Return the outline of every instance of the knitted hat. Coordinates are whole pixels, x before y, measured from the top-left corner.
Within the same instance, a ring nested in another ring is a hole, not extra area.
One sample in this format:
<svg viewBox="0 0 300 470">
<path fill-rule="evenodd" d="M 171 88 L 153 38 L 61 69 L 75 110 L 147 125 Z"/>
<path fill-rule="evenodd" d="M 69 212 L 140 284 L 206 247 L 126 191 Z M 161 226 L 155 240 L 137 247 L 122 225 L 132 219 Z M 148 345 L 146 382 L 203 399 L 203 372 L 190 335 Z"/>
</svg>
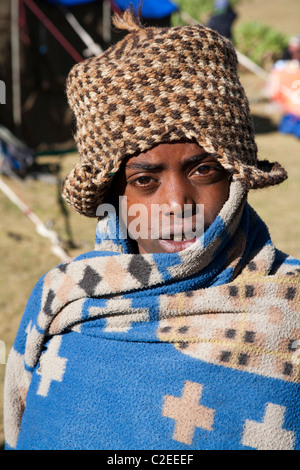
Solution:
<svg viewBox="0 0 300 470">
<path fill-rule="evenodd" d="M 238 77 L 236 53 L 231 43 L 216 32 L 202 25 L 167 28 L 141 27 L 126 13 L 126 27 L 130 32 L 125 38 L 97 57 L 91 58 L 75 65 L 68 76 L 67 93 L 69 103 L 76 117 L 77 129 L 75 137 L 80 157 L 80 161 L 71 172 L 63 184 L 63 196 L 77 212 L 95 218 L 98 205 L 102 202 L 114 176 L 125 157 L 132 156 L 148 150 L 158 144 L 184 140 L 196 142 L 208 152 L 215 154 L 221 165 L 244 183 L 246 188 L 260 188 L 280 183 L 288 177 L 285 171 L 278 163 L 258 162 L 252 122 L 247 99 Z"/>
</svg>

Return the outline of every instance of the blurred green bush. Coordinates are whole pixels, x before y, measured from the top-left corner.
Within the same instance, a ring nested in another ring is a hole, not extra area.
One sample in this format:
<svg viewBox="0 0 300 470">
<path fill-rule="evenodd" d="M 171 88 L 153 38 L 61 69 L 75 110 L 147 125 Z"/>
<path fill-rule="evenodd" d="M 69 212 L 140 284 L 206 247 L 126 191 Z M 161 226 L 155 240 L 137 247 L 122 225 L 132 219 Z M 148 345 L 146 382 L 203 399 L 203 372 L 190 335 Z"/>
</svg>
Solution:
<svg viewBox="0 0 300 470">
<path fill-rule="evenodd" d="M 289 38 L 280 32 L 273 28 L 256 21 L 249 21 L 239 25 L 233 29 L 233 41 L 237 49 L 256 63 L 265 69 L 270 67 L 275 61 L 281 58 L 284 49 L 287 47 Z"/>
<path fill-rule="evenodd" d="M 263 68 L 267 69 L 277 60 L 282 56 L 283 51 L 287 46 L 289 38 L 285 35 L 273 28 L 256 21 L 248 21 L 234 25 L 232 29 L 233 35 L 233 43 L 238 50 Z M 203 24 L 206 24 L 214 8 L 214 0 L 175 0 L 181 11 L 187 13 L 190 17 Z M 173 26 L 186 23 L 179 12 L 173 15 L 172 20 Z M 235 8 L 240 3 L 252 0 L 231 0 L 232 7 Z"/>
<path fill-rule="evenodd" d="M 214 10 L 214 0 L 176 0 L 176 3 L 182 11 L 186 13 L 199 22 L 203 24 L 206 24 L 210 15 L 211 15 Z M 173 16 L 173 25 L 183 24 L 179 13 L 175 13 Z M 233 8 L 239 3 L 247 1 L 252 1 L 250 0 L 231 0 L 230 3 Z"/>
<path fill-rule="evenodd" d="M 188 14 L 193 18 L 201 23 L 205 23 L 208 15 L 213 11 L 214 0 L 176 0 L 176 4 L 178 5 L 180 9 Z M 173 24 L 176 25 L 183 23 L 180 18 L 180 14 L 176 13 L 173 16 Z"/>
</svg>

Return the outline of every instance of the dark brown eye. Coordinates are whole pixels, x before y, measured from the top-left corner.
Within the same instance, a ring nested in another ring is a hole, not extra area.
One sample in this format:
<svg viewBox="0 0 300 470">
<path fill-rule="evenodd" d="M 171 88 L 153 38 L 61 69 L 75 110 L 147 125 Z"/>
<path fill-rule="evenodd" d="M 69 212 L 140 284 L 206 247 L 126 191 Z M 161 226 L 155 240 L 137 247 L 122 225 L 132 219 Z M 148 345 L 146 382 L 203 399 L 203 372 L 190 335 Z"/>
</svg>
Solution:
<svg viewBox="0 0 300 470">
<path fill-rule="evenodd" d="M 154 179 L 152 177 L 148 176 L 141 176 L 130 182 L 130 183 L 137 186 L 146 186 L 154 182 Z"/>
<path fill-rule="evenodd" d="M 201 165 L 195 170 L 194 174 L 204 176 L 213 174 L 218 168 L 211 165 Z"/>
</svg>

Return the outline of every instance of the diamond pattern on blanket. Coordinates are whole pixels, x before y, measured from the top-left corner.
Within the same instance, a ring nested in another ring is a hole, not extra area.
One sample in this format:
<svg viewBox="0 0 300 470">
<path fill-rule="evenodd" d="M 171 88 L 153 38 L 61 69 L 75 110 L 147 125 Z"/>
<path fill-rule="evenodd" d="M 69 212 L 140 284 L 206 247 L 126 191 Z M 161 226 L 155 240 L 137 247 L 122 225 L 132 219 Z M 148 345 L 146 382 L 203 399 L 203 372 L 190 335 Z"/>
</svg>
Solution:
<svg viewBox="0 0 300 470">
<path fill-rule="evenodd" d="M 243 445 L 259 450 L 293 450 L 295 442 L 295 433 L 284 429 L 284 419 L 286 407 L 271 403 L 267 403 L 264 419 L 262 423 L 246 419 L 242 441 Z"/>
<path fill-rule="evenodd" d="M 55 298 L 55 292 L 51 289 L 50 289 L 47 294 L 46 301 L 44 305 L 44 313 L 47 315 L 52 315 L 52 304 Z"/>
<path fill-rule="evenodd" d="M 37 392 L 37 396 L 38 395 L 45 397 L 48 395 L 52 380 L 54 381 L 62 382 L 63 377 L 66 369 L 67 359 L 59 356 L 58 353 L 61 344 L 62 338 L 61 336 L 54 336 L 49 342 L 47 351 L 43 353 L 40 359 L 39 367 L 37 370 L 37 374 L 41 376 L 41 378 Z"/>
<path fill-rule="evenodd" d="M 94 269 L 89 266 L 86 266 L 83 277 L 79 283 L 78 284 L 86 293 L 88 295 L 93 295 L 95 291 L 96 287 L 101 280 L 102 278 Z"/>
<path fill-rule="evenodd" d="M 67 268 L 69 264 L 69 262 L 65 262 L 63 263 L 59 265 L 58 264 L 58 269 L 63 272 L 65 273 L 67 270 Z"/>
<path fill-rule="evenodd" d="M 64 304 L 68 303 L 69 300 L 71 296 L 71 293 L 73 290 L 77 285 L 75 281 L 72 276 L 66 274 L 63 281 L 61 285 L 58 289 L 57 292 L 57 296 L 60 301 Z"/>
<path fill-rule="evenodd" d="M 106 264 L 104 272 L 104 278 L 106 283 L 110 288 L 112 292 L 116 292 L 120 290 L 121 290 L 122 286 L 128 275 L 128 271 L 120 265 L 115 258 L 112 257 L 112 259 L 110 259 L 109 263 Z"/>
<path fill-rule="evenodd" d="M 128 266 L 129 273 L 143 286 L 145 286 L 148 284 L 150 277 L 152 268 L 150 264 L 146 261 L 144 257 L 140 255 L 133 256 Z"/>
</svg>

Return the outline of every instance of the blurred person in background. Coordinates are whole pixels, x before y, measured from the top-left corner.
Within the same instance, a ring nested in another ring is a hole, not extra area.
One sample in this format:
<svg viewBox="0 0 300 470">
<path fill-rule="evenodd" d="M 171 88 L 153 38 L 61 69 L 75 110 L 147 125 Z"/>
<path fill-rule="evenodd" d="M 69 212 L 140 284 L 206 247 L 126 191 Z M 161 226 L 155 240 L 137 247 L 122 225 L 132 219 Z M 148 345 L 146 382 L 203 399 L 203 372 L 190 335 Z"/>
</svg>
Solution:
<svg viewBox="0 0 300 470">
<path fill-rule="evenodd" d="M 214 5 L 214 11 L 208 22 L 207 26 L 216 31 L 223 36 L 231 40 L 232 40 L 232 26 L 237 17 L 237 13 L 233 9 L 228 0 L 215 0 Z"/>
<path fill-rule="evenodd" d="M 291 37 L 289 41 L 288 46 L 285 50 L 282 57 L 282 60 L 295 60 L 299 62 L 300 62 L 300 35 L 296 35 Z"/>
</svg>

